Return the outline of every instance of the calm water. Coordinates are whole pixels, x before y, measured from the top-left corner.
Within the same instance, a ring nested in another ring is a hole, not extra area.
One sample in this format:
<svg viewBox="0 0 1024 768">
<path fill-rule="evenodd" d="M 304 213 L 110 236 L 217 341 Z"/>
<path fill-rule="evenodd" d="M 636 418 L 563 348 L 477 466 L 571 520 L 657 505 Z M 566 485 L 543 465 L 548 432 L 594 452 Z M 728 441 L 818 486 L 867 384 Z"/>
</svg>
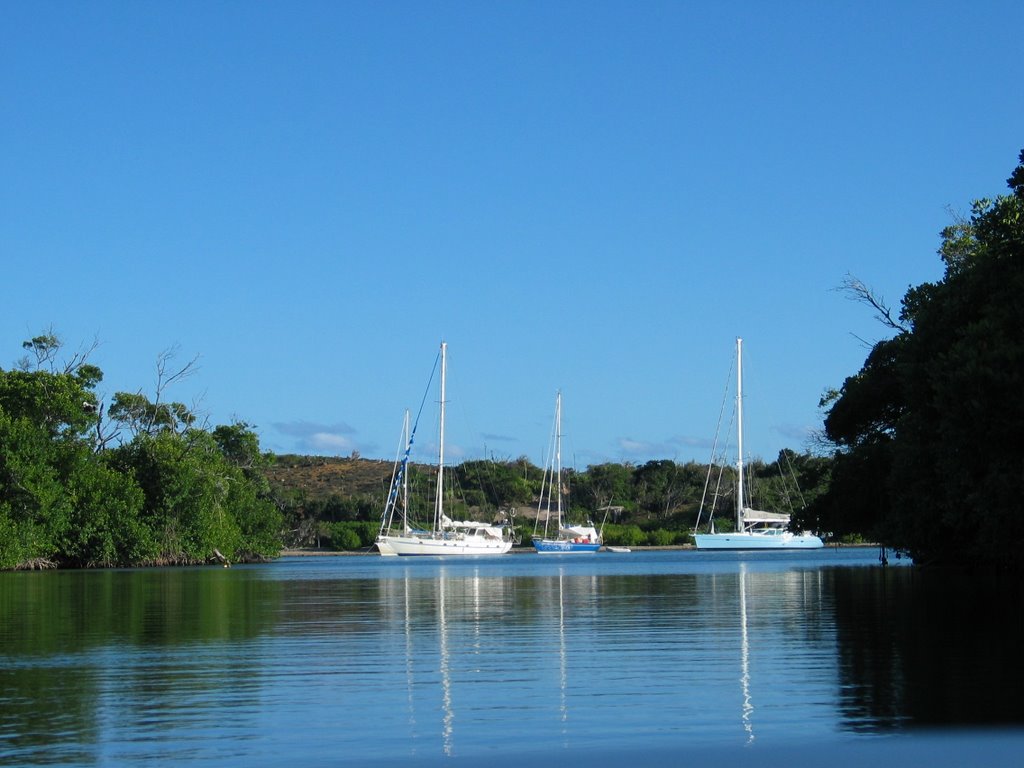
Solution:
<svg viewBox="0 0 1024 768">
<path fill-rule="evenodd" d="M 706 764 L 853 765 L 877 758 L 873 752 L 934 765 L 1019 764 L 1024 760 L 1024 632 L 1019 585 L 966 583 L 959 575 L 877 563 L 877 551 L 848 549 L 806 553 L 733 554 L 674 551 L 573 557 L 514 555 L 488 559 L 414 560 L 368 557 L 296 558 L 253 567 L 0 574 L 0 763 L 14 765 L 243 765 L 425 764 L 557 765 L 586 756 L 591 765 L 679 764 L 683 755 Z"/>
</svg>

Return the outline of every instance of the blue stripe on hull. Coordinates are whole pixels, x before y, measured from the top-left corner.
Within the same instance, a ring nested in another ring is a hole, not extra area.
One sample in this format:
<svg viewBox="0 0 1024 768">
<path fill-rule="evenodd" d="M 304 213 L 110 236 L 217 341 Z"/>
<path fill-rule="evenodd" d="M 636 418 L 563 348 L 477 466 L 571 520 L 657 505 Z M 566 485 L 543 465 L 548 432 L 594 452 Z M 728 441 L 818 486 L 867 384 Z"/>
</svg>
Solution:
<svg viewBox="0 0 1024 768">
<path fill-rule="evenodd" d="M 538 553 L 591 553 L 596 552 L 601 548 L 601 543 L 583 543 L 567 541 L 537 540 L 533 540 L 533 545 Z"/>
</svg>

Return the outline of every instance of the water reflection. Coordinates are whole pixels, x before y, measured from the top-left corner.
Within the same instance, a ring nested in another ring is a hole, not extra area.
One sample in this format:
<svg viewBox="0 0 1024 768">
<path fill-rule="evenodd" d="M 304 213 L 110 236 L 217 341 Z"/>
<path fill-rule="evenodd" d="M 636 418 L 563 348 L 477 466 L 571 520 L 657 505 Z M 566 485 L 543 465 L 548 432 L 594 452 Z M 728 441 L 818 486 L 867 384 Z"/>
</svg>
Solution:
<svg viewBox="0 0 1024 768">
<path fill-rule="evenodd" d="M 1021 582 L 1011 575 L 971 574 L 960 571 L 891 569 L 855 570 L 833 574 L 829 583 L 834 596 L 839 660 L 840 704 L 844 726 L 855 731 L 877 732 L 911 727 L 1019 725 L 1024 722 L 1024 666 L 1020 654 L 1024 643 L 1024 605 Z"/>
<path fill-rule="evenodd" d="M 821 705 L 833 698 L 835 637 L 819 569 L 799 569 L 781 572 L 757 570 L 756 564 L 739 561 L 734 571 L 695 576 L 691 586 L 698 602 L 693 629 L 705 642 L 695 689 L 706 698 L 697 719 L 730 740 L 725 723 L 733 723 L 734 733 L 746 747 L 752 745 L 762 731 L 769 741 L 776 741 L 782 733 L 821 737 L 834 731 L 834 710 Z"/>
<path fill-rule="evenodd" d="M 565 610 L 564 601 L 564 588 L 565 568 L 559 568 L 557 579 L 558 588 L 557 592 L 558 618 L 558 655 L 559 667 L 558 671 L 559 687 L 559 709 L 562 726 L 561 734 L 564 738 L 568 733 L 567 725 L 568 719 L 567 689 L 568 683 L 568 658 L 566 642 Z"/>
<path fill-rule="evenodd" d="M 411 754 L 430 755 L 437 745 L 445 756 L 457 753 L 463 729 L 471 729 L 473 741 L 479 741 L 481 729 L 489 727 L 496 743 L 511 742 L 510 725 L 530 723 L 529 732 L 543 739 L 558 737 L 561 743 L 569 745 L 571 696 L 574 680 L 597 679 L 585 656 L 570 651 L 570 635 L 582 632 L 576 620 L 583 616 L 596 621 L 600 579 L 569 577 L 561 567 L 550 577 L 502 577 L 439 565 L 431 571 L 432 578 L 425 578 L 422 564 L 378 582 L 385 626 L 390 623 L 400 624 L 403 638 L 402 657 L 390 661 L 404 670 L 404 704 L 413 733 Z M 586 696 L 593 685 L 589 684 L 578 692 Z M 439 734 L 439 743 L 433 741 L 430 734 Z"/>
<path fill-rule="evenodd" d="M 741 682 L 743 697 L 742 719 L 744 728 L 747 734 L 747 744 L 753 743 L 754 737 L 753 726 L 751 718 L 753 707 L 750 692 L 750 670 L 749 657 L 750 651 L 747 622 L 746 599 L 746 586 L 747 576 L 745 563 L 740 563 L 739 589 L 741 631 Z"/>
<path fill-rule="evenodd" d="M 667 750 L 744 747 L 756 753 L 800 743 L 831 743 L 847 735 L 904 732 L 918 725 L 1024 724 L 1021 587 L 901 567 L 880 568 L 871 552 L 860 562 L 834 552 L 792 560 L 656 553 L 568 562 L 526 556 L 468 562 L 389 562 L 360 558 L 250 568 L 0 575 L 0 760 L 21 764 L 177 764 L 215 759 L 220 766 L 415 758 L 418 762 L 538 752 Z"/>
<path fill-rule="evenodd" d="M 430 751 L 430 738 L 419 736 L 421 724 L 427 733 L 439 733 L 441 752 L 445 755 L 454 755 L 456 730 L 456 677 L 462 672 L 485 677 L 498 672 L 488 668 L 489 661 L 473 659 L 488 654 L 484 623 L 504 603 L 504 580 L 494 578 L 482 578 L 477 571 L 451 578 L 448 567 L 440 565 L 432 574 L 435 578 L 423 578 L 422 571 L 409 566 L 399 578 L 383 579 L 377 582 L 384 626 L 400 625 L 404 641 L 404 658 L 400 661 L 405 673 L 405 700 L 409 725 L 415 737 L 411 753 L 418 754 L 424 748 Z M 428 718 L 439 708 L 439 723 L 433 725 Z M 429 694 L 436 690 L 438 703 L 429 702 Z M 423 709 L 428 715 L 419 715 L 418 708 Z"/>
<path fill-rule="evenodd" d="M 6 745 L 27 762 L 56 760 L 63 763 L 87 764 L 99 760 L 99 745 L 129 717 L 142 737 L 172 720 L 190 717 L 189 702 L 197 697 L 220 695 L 217 680 L 202 672 L 211 666 L 229 678 L 238 667 L 246 666 L 230 648 L 267 630 L 269 606 L 273 606 L 279 589 L 227 574 L 223 569 L 182 570 L 33 573 L 0 573 L 0 754 Z"/>
<path fill-rule="evenodd" d="M 452 703 L 449 652 L 447 638 L 447 626 L 445 612 L 445 585 L 444 570 L 442 569 L 437 582 L 438 586 L 439 600 L 440 671 L 442 694 L 442 705 L 444 713 L 442 734 L 443 750 L 446 755 L 452 755 L 453 714 Z M 477 579 L 475 577 L 471 582 L 476 583 Z"/>
</svg>

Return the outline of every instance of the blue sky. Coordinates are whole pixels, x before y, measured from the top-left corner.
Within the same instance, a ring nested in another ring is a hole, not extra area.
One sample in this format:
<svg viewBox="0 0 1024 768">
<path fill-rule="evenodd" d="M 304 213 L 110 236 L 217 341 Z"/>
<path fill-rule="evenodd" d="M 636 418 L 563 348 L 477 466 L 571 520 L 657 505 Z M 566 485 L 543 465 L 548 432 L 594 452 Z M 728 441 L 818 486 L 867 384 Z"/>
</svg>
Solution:
<svg viewBox="0 0 1024 768">
<path fill-rule="evenodd" d="M 182 364 L 198 354 L 199 372 L 167 393 L 217 424 L 239 419 L 255 425 L 267 451 L 394 457 L 404 409 L 419 405 L 441 339 L 449 342 L 449 456 L 543 457 L 557 389 L 564 391 L 564 463 L 708 459 L 738 335 L 744 338 L 746 438 L 750 454 L 772 460 L 782 446 L 802 450 L 821 423 L 820 396 L 860 368 L 868 341 L 885 335 L 869 311 L 834 290 L 851 272 L 896 306 L 908 286 L 940 278 L 939 232 L 975 198 L 1002 194 L 1024 142 L 1024 81 L 1020 53 L 1024 6 L 1018 2 L 779 2 L 41 2 L 0 4 L 0 246 L 3 270 L 1 367 L 14 365 L 24 340 L 52 327 L 72 352 L 97 340 L 91 359 L 107 374 L 98 392 L 153 391 L 157 356 L 174 347 Z"/>
</svg>

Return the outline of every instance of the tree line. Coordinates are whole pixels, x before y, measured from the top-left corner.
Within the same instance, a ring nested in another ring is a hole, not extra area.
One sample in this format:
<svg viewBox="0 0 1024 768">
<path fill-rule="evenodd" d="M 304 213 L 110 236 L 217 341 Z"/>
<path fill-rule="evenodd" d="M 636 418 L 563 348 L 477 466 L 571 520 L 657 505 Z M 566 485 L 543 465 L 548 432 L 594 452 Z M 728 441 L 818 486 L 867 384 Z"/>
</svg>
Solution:
<svg viewBox="0 0 1024 768">
<path fill-rule="evenodd" d="M 270 494 L 256 434 L 244 423 L 204 428 L 185 404 L 165 400 L 167 386 L 195 371 L 195 360 L 173 368 L 173 352 L 159 357 L 157 390 L 153 399 L 140 393 L 116 393 L 107 412 L 94 392 L 104 373 L 88 361 L 89 349 L 60 362 L 62 343 L 55 333 L 47 332 L 23 343 L 25 355 L 13 370 L 0 369 L 0 569 L 47 567 L 96 567 L 204 563 L 218 558 L 225 562 L 276 557 L 281 549 L 281 513 Z"/>
<path fill-rule="evenodd" d="M 641 464 L 601 463 L 582 470 L 562 469 L 563 517 L 573 523 L 589 521 L 602 528 L 606 543 L 614 545 L 678 545 L 692 542 L 691 534 L 703 504 L 705 525 L 714 514 L 716 530 L 731 531 L 735 520 L 736 467 L 654 460 Z M 471 460 L 445 469 L 450 492 L 444 506 L 451 518 L 512 522 L 519 540 L 528 544 L 533 533 L 545 471 L 524 457 L 513 460 Z M 275 491 L 286 522 L 285 544 L 291 547 L 331 547 L 339 549 L 370 548 L 377 533 L 384 497 L 377 491 L 331 493 L 312 499 L 302 491 L 280 488 Z M 752 460 L 745 467 L 745 475 L 760 506 L 795 515 L 825 491 L 832 459 L 784 449 L 774 461 Z M 436 468 L 412 463 L 409 468 L 409 518 L 418 527 L 429 527 L 433 515 Z"/>
<path fill-rule="evenodd" d="M 801 525 L 837 532 L 861 532 L 911 554 L 916 563 L 1020 565 L 1024 556 L 1024 515 L 1020 489 L 1024 474 L 1024 398 L 1024 150 L 1007 183 L 1011 194 L 974 201 L 970 215 L 958 218 L 942 232 L 939 254 L 945 268 L 942 279 L 908 289 L 896 314 L 863 284 L 852 279 L 847 287 L 874 309 L 890 335 L 872 346 L 861 369 L 821 400 L 827 411 L 823 430 L 835 449 L 831 481 L 826 492 L 796 520 Z"/>
</svg>

